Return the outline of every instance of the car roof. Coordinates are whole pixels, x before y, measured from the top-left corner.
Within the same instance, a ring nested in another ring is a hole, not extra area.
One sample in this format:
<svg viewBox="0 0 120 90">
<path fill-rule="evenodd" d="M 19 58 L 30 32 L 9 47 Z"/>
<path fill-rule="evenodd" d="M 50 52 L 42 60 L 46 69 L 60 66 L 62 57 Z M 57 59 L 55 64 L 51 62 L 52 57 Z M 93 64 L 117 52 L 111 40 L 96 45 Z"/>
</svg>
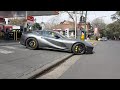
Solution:
<svg viewBox="0 0 120 90">
<path fill-rule="evenodd" d="M 34 30 L 35 32 L 40 31 L 54 31 L 52 30 Z"/>
</svg>

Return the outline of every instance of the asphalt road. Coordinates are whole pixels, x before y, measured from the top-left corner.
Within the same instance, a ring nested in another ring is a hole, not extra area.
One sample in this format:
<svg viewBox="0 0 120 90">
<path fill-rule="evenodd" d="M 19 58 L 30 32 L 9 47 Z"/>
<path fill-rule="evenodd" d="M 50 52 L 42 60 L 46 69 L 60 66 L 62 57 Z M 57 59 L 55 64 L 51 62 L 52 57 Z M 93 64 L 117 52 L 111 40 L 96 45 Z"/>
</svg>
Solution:
<svg viewBox="0 0 120 90">
<path fill-rule="evenodd" d="M 61 75 L 58 79 L 120 79 L 120 41 L 100 41 L 95 47 L 94 51 L 96 52 L 93 54 L 89 54 L 80 56 L 79 60 L 76 61 L 75 64 L 72 65 L 66 72 Z"/>
<path fill-rule="evenodd" d="M 36 69 L 37 69 L 49 63 L 66 55 L 68 55 L 72 53 L 62 52 L 57 51 L 45 50 L 30 50 L 25 48 L 24 46 L 20 45 L 8 45 L 6 46 L 0 46 L 0 79 L 13 79 L 18 78 L 35 70 Z"/>
</svg>

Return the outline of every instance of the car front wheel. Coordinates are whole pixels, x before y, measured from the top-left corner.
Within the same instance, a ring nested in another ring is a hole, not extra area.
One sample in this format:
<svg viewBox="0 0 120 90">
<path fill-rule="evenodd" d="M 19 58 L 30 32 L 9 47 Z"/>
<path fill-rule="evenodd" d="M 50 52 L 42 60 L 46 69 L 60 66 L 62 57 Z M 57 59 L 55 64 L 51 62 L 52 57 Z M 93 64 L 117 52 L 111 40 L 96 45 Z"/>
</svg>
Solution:
<svg viewBox="0 0 120 90">
<path fill-rule="evenodd" d="M 74 44 L 72 48 L 72 52 L 77 55 L 80 55 L 85 53 L 85 45 L 80 43 L 75 43 L 77 44 Z"/>
</svg>

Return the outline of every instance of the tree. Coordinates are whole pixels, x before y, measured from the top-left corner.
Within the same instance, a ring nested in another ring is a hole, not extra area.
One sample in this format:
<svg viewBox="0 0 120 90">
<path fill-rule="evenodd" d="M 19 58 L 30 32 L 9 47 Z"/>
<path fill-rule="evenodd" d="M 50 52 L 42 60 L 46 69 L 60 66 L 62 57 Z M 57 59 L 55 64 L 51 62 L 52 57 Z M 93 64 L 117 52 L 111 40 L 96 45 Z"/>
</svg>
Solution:
<svg viewBox="0 0 120 90">
<path fill-rule="evenodd" d="M 21 18 L 23 19 L 10 19 L 8 20 L 8 24 L 13 25 L 23 26 L 25 23 L 25 19 Z"/>
<path fill-rule="evenodd" d="M 112 39 L 114 39 L 114 37 L 119 38 L 120 34 L 120 26 L 119 21 L 116 21 L 112 23 L 107 25 L 106 32 L 107 36 Z"/>
<path fill-rule="evenodd" d="M 106 29 L 106 25 L 103 19 L 95 18 L 97 19 L 95 19 L 92 21 L 92 25 L 94 28 L 97 27 L 100 34 L 100 37 L 104 37 L 106 34 L 105 35 L 106 31 L 105 32 Z"/>
<path fill-rule="evenodd" d="M 85 17 L 83 11 L 61 11 L 61 13 L 67 13 L 69 15 L 69 19 L 70 17 L 73 21 L 74 22 L 75 22 L 75 18 L 77 17 L 77 22 L 79 19 L 79 23 L 80 22 L 82 18 L 84 22 L 85 21 Z M 77 16 L 75 16 L 75 12 L 77 15 Z"/>
<path fill-rule="evenodd" d="M 40 30 L 42 29 L 42 28 L 39 23 L 34 23 L 32 27 L 33 30 L 38 30 L 36 29 Z"/>
<path fill-rule="evenodd" d="M 107 30 L 106 28 L 107 32 L 106 33 L 108 37 L 112 39 L 119 38 L 120 36 L 120 11 L 116 11 L 116 13 L 111 16 L 111 19 L 115 21 L 114 22 L 110 24 L 107 25 Z"/>
<path fill-rule="evenodd" d="M 113 20 L 117 20 L 120 24 L 120 11 L 117 11 L 116 13 L 112 15 L 111 19 Z"/>
</svg>

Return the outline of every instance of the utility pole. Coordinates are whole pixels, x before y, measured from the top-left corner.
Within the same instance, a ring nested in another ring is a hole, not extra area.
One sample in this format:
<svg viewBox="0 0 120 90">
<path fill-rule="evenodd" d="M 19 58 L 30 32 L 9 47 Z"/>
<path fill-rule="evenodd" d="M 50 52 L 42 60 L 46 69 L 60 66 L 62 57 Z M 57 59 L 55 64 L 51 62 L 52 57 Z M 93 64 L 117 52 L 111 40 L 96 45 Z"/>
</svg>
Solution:
<svg viewBox="0 0 120 90">
<path fill-rule="evenodd" d="M 88 31 L 86 30 L 87 28 L 86 29 L 87 17 L 87 12 L 86 10 L 85 19 L 85 24 L 86 36 L 88 36 Z M 86 37 L 85 36 L 85 38 L 86 38 Z"/>
<path fill-rule="evenodd" d="M 27 15 L 28 17 L 27 13 L 29 12 L 25 11 L 25 20 L 24 31 L 23 32 L 27 31 Z"/>
<path fill-rule="evenodd" d="M 26 17 L 25 15 L 26 21 L 26 31 L 27 29 L 27 20 L 28 12 L 26 10 Z"/>
<path fill-rule="evenodd" d="M 77 34 L 76 36 L 77 30 L 77 12 L 75 10 L 75 40 L 77 36 Z"/>
<path fill-rule="evenodd" d="M 85 19 L 85 29 L 86 29 L 87 17 L 87 12 L 86 10 Z"/>
</svg>

